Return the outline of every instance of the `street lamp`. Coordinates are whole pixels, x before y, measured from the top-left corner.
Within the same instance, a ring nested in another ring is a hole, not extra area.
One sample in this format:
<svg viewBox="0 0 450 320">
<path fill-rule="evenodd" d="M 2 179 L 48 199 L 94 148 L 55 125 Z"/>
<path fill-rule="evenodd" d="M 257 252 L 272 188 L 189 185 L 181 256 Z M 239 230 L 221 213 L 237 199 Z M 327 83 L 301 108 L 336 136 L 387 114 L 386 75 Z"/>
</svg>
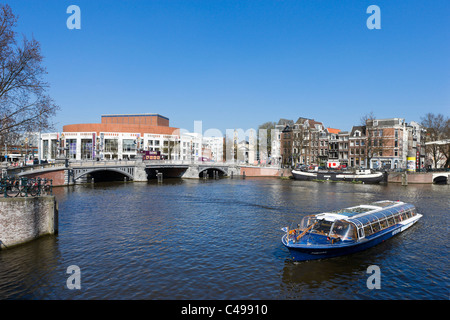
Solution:
<svg viewBox="0 0 450 320">
<path fill-rule="evenodd" d="M 69 151 L 69 143 L 67 142 L 66 141 L 64 149 L 65 153 L 65 167 L 67 168 L 69 166 L 68 163 L 69 162 L 68 159 L 69 153 L 68 155 Z"/>
</svg>

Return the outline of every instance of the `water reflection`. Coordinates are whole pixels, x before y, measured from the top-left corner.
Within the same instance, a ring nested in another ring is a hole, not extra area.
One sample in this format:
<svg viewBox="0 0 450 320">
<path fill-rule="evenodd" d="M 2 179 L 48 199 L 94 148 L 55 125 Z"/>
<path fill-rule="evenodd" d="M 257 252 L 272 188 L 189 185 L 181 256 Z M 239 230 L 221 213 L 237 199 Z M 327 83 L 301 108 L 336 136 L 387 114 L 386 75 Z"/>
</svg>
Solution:
<svg viewBox="0 0 450 320">
<path fill-rule="evenodd" d="M 60 215 L 59 235 L 43 238 L 23 246 L 0 252 L 0 298 L 7 299 L 423 299 L 446 299 L 448 293 L 445 285 L 448 248 L 441 245 L 446 242 L 449 186 L 424 186 L 373 185 L 304 182 L 277 179 L 248 179 L 194 180 L 165 179 L 163 183 L 103 183 L 55 189 Z M 424 216 L 418 224 L 388 241 L 366 251 L 343 257 L 297 263 L 291 261 L 288 250 L 281 244 L 281 227 L 297 223 L 305 215 L 383 199 L 398 199 L 415 204 Z M 77 291 L 66 289 L 67 266 L 77 264 L 82 270 L 82 289 Z M 382 290 L 367 290 L 367 267 L 373 264 L 380 266 L 382 274 Z"/>
</svg>

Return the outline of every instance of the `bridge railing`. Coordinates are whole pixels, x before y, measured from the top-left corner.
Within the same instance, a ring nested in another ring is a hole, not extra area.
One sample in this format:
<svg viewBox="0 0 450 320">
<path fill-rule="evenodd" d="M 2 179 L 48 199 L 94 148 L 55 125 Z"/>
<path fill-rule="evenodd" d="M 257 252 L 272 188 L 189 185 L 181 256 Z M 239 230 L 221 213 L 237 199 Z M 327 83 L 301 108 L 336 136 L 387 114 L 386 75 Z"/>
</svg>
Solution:
<svg viewBox="0 0 450 320">
<path fill-rule="evenodd" d="M 60 168 L 65 166 L 65 162 L 55 162 L 53 163 L 38 164 L 32 165 L 19 166 L 13 167 L 15 166 L 9 166 L 5 167 L 9 175 L 15 175 L 20 173 L 33 171 L 51 169 L 56 168 Z"/>
<path fill-rule="evenodd" d="M 237 166 L 242 165 L 239 163 L 230 161 L 228 162 L 205 161 L 191 160 L 143 160 L 143 162 L 147 165 L 187 165 L 185 166 L 194 165 L 213 167 L 232 166 Z"/>
<path fill-rule="evenodd" d="M 80 167 L 84 166 L 88 167 L 95 166 L 132 166 L 136 164 L 139 160 L 98 160 L 100 161 L 94 160 L 73 160 L 69 161 L 69 166 L 76 167 Z"/>
<path fill-rule="evenodd" d="M 279 166 L 261 165 L 254 165 L 238 161 L 219 161 L 221 162 L 190 160 L 144 160 L 140 159 L 126 160 L 121 160 L 117 159 L 111 160 L 79 160 L 69 159 L 69 167 L 85 167 L 108 166 L 133 166 L 139 163 L 143 163 L 147 165 L 198 165 L 215 167 L 213 166 L 242 166 L 260 168 L 262 167 L 267 168 L 279 168 Z M 51 168 L 64 167 L 66 162 L 60 161 L 55 163 L 38 164 L 29 166 L 17 167 L 9 167 L 7 172 L 18 173 L 37 170 L 42 170 Z"/>
</svg>

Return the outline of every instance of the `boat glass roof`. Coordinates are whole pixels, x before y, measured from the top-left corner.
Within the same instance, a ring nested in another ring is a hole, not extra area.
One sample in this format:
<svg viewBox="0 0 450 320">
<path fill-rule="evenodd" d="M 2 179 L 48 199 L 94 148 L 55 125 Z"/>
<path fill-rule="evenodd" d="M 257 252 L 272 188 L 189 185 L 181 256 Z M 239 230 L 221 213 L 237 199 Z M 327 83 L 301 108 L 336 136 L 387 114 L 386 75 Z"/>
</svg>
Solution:
<svg viewBox="0 0 450 320">
<path fill-rule="evenodd" d="M 374 208 L 358 207 L 355 207 L 351 208 L 347 208 L 329 212 L 347 216 L 348 217 L 350 217 L 359 214 L 374 210 Z"/>
<path fill-rule="evenodd" d="M 402 205 L 390 208 L 388 208 L 361 216 L 348 219 L 346 219 L 347 221 L 352 222 L 358 225 L 366 225 L 380 220 L 384 220 L 386 218 L 404 211 L 414 208 L 414 206 L 410 204 L 402 204 Z"/>
<path fill-rule="evenodd" d="M 382 200 L 384 201 L 379 201 L 371 203 L 370 205 L 381 207 L 384 207 L 391 206 L 397 203 L 398 202 L 386 200 Z"/>
</svg>

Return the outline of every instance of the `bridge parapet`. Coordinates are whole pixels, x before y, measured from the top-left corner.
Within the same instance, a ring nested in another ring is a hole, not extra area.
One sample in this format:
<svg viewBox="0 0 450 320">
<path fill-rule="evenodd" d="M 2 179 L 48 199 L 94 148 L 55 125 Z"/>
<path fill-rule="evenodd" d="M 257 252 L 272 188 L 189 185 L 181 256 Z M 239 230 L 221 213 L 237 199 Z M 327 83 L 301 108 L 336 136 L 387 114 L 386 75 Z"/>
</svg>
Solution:
<svg viewBox="0 0 450 320">
<path fill-rule="evenodd" d="M 185 178 L 200 178 L 202 173 L 208 171 L 218 171 L 221 175 L 228 176 L 237 176 L 241 175 L 241 164 L 232 162 L 210 162 L 183 160 L 145 160 L 137 159 L 135 160 L 101 160 L 103 161 L 89 160 L 77 161 L 73 160 L 69 161 L 67 168 L 65 162 L 61 162 L 50 164 L 46 164 L 16 168 L 14 172 L 8 170 L 8 174 L 22 176 L 55 175 L 61 176 L 60 179 L 64 185 L 70 184 L 87 182 L 86 178 L 91 174 L 95 175 L 106 172 L 113 174 L 120 173 L 129 180 L 138 181 L 147 181 L 148 177 L 154 175 L 155 171 L 163 171 L 174 176 Z M 246 166 L 245 169 L 249 170 L 250 166 Z M 266 167 L 254 167 L 260 169 Z"/>
</svg>

